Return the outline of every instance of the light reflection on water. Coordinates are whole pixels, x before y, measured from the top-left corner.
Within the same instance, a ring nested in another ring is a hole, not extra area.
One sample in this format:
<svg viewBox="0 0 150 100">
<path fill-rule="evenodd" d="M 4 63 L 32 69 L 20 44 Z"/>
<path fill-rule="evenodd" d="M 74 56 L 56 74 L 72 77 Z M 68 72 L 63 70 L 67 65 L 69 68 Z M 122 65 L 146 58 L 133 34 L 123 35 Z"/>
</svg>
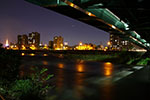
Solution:
<svg viewBox="0 0 150 100">
<path fill-rule="evenodd" d="M 64 75 L 64 71 L 62 70 L 57 70 L 57 73 L 55 77 L 56 79 L 56 90 L 57 88 L 58 92 L 61 92 L 64 86 L 64 79 L 65 81 L 64 77 L 65 79 Z"/>
<path fill-rule="evenodd" d="M 85 70 L 85 65 L 84 60 L 81 60 L 77 61 L 77 62 L 75 66 L 77 68 L 75 70 L 78 72 L 84 72 Z"/>
<path fill-rule="evenodd" d="M 113 68 L 113 64 L 109 62 L 105 62 L 107 63 L 104 63 L 104 75 L 107 76 L 111 76 L 112 74 Z"/>
<path fill-rule="evenodd" d="M 113 96 L 114 90 L 113 92 L 114 88 L 111 80 L 108 80 L 106 84 L 105 83 L 102 89 L 100 85 L 101 96 L 102 94 L 101 98 L 104 100 L 113 100 Z"/>
<path fill-rule="evenodd" d="M 76 70 L 77 72 L 75 74 L 75 84 L 78 85 L 82 85 L 84 79 L 82 78 L 86 75 L 85 74 L 80 72 L 85 72 L 85 66 L 86 68 L 85 63 L 82 59 L 79 63 L 76 63 L 75 68 L 76 66 Z"/>
<path fill-rule="evenodd" d="M 44 59 L 45 60 L 41 60 L 41 63 L 40 62 L 39 60 L 38 63 L 35 59 L 35 61 L 29 61 L 33 63 L 27 65 L 30 66 L 27 68 L 33 68 L 37 65 L 39 64 L 41 67 L 41 69 L 43 65 L 45 65 L 50 69 L 49 71 L 50 73 L 54 73 L 55 83 L 55 84 L 57 91 L 58 92 L 60 93 L 69 88 L 72 88 L 72 90 L 74 94 L 79 100 L 81 99 L 83 95 L 82 95 L 85 90 L 87 82 L 85 82 L 86 79 L 90 77 L 96 77 L 94 76 L 87 76 L 88 73 L 93 73 L 97 75 L 100 73 L 106 77 L 111 77 L 112 73 L 113 73 L 114 67 L 112 63 L 108 62 L 105 63 L 93 62 L 89 64 L 89 63 L 82 60 L 75 62 L 69 63 L 61 61 L 56 62 L 52 62 Z M 111 80 L 107 80 L 105 85 L 103 86 L 106 87 L 99 90 L 102 94 L 100 95 L 104 95 L 104 99 L 102 100 L 111 100 L 112 96 L 111 97 L 112 89 L 112 85 Z M 23 68 L 20 73 L 20 75 L 24 75 Z M 34 73 L 31 71 L 29 71 L 29 73 Z M 97 87 L 98 90 L 101 87 Z M 26 66 L 24 63 L 23 65 L 26 67 Z M 100 77 L 104 77 L 102 76 L 97 76 Z M 54 70 L 51 70 L 52 69 Z"/>
<path fill-rule="evenodd" d="M 60 69 L 64 68 L 64 64 L 62 63 L 58 63 L 58 68 L 62 68 Z"/>
<path fill-rule="evenodd" d="M 34 53 L 32 53 L 28 55 L 32 56 L 36 56 L 35 55 Z"/>
<path fill-rule="evenodd" d="M 104 63 L 104 74 L 106 77 L 110 77 L 109 78 L 107 81 L 106 79 L 103 85 L 103 87 L 102 89 L 100 84 L 101 99 L 106 100 L 112 100 L 113 98 L 113 86 L 111 78 L 113 70 L 113 66 L 114 67 L 112 63 L 108 62 Z"/>
<path fill-rule="evenodd" d="M 43 54 L 43 56 L 48 56 L 48 54 Z"/>
<path fill-rule="evenodd" d="M 84 66 L 85 67 L 86 66 L 82 63 L 78 63 L 80 64 L 76 64 L 76 68 L 78 69 L 75 69 L 79 72 L 84 72 L 85 70 Z"/>
<path fill-rule="evenodd" d="M 48 61 L 45 60 L 41 61 L 43 62 L 43 65 L 48 65 Z"/>
<path fill-rule="evenodd" d="M 76 85 L 73 90 L 76 92 L 74 92 L 75 94 L 77 99 L 81 100 L 84 86 L 84 80 L 85 74 L 81 73 L 77 73 L 76 72 L 74 81 L 75 83 L 74 84 Z"/>
<path fill-rule="evenodd" d="M 66 64 L 65 64 L 61 62 L 60 61 L 57 65 L 57 68 L 59 68 L 56 72 L 56 77 L 55 75 L 56 81 L 56 88 L 57 92 L 62 94 L 65 90 L 72 88 L 73 94 L 74 94 L 76 99 L 80 99 L 82 98 L 82 94 L 83 90 L 82 92 L 83 87 L 84 79 L 85 74 L 84 74 L 80 72 L 84 72 L 85 68 L 84 69 L 85 65 L 83 61 L 77 63 L 73 66 L 67 66 L 66 68 Z M 74 68 L 70 69 L 68 68 L 67 70 L 67 67 L 76 67 Z M 67 93 L 68 98 L 69 96 L 73 96 L 74 95 L 68 94 Z"/>
<path fill-rule="evenodd" d="M 22 56 L 26 55 L 24 54 L 26 53 L 21 53 Z"/>
</svg>

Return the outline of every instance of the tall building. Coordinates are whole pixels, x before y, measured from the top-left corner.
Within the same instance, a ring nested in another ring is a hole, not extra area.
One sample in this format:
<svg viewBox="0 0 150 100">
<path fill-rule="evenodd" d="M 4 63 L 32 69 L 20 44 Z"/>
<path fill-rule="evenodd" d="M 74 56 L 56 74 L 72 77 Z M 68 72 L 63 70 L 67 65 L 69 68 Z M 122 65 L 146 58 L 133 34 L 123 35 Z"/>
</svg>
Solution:
<svg viewBox="0 0 150 100">
<path fill-rule="evenodd" d="M 49 48 L 52 49 L 53 49 L 53 41 L 49 41 Z"/>
<path fill-rule="evenodd" d="M 33 49 L 33 48 L 36 49 L 34 48 L 39 48 L 40 40 L 40 34 L 37 32 L 36 32 L 29 33 L 29 36 L 25 35 L 27 34 L 22 35 L 18 35 L 17 38 L 17 44 L 18 48 L 24 50 L 30 47 Z"/>
<path fill-rule="evenodd" d="M 17 44 L 19 49 L 23 46 L 27 47 L 28 45 L 28 36 L 24 34 L 25 35 L 18 35 L 17 41 L 18 39 Z"/>
<path fill-rule="evenodd" d="M 63 50 L 63 38 L 60 36 L 56 36 L 54 37 L 53 46 L 54 50 Z"/>
<path fill-rule="evenodd" d="M 109 49 L 114 50 L 128 50 L 130 48 L 131 44 L 129 41 L 121 39 L 119 36 L 112 34 L 110 34 L 110 40 Z"/>
<path fill-rule="evenodd" d="M 37 48 L 39 48 L 40 40 L 40 34 L 37 32 L 31 32 L 33 33 L 29 33 L 28 39 L 28 43 L 31 47 L 33 45 Z"/>
</svg>

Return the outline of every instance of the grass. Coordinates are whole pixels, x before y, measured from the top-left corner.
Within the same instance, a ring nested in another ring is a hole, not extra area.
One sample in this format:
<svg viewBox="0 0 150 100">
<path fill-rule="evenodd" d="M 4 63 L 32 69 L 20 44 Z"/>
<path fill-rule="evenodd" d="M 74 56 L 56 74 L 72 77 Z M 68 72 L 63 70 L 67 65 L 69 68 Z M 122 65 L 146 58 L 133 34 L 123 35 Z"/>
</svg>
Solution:
<svg viewBox="0 0 150 100">
<path fill-rule="evenodd" d="M 141 59 L 138 63 L 137 61 L 137 65 L 148 65 L 148 63 L 150 60 L 150 58 L 144 58 L 146 59 Z"/>
<path fill-rule="evenodd" d="M 128 52 L 124 51 L 123 53 L 123 51 L 121 52 L 113 53 L 113 52 L 109 54 L 65 54 L 64 57 L 65 58 L 70 61 L 71 60 L 76 60 L 80 59 L 78 60 L 91 61 L 101 61 L 103 62 L 107 61 L 117 64 L 121 64 L 136 65 L 147 65 L 147 64 L 150 59 L 149 58 L 143 59 L 146 57 L 141 56 L 145 53 L 132 52 Z"/>
<path fill-rule="evenodd" d="M 115 55 L 103 55 L 105 54 L 102 55 L 98 54 L 94 55 L 90 55 L 76 54 L 68 54 L 70 55 L 65 55 L 64 58 L 71 60 L 79 60 L 77 59 L 88 61 L 103 61 L 107 59 L 112 59 L 118 57 Z"/>
</svg>

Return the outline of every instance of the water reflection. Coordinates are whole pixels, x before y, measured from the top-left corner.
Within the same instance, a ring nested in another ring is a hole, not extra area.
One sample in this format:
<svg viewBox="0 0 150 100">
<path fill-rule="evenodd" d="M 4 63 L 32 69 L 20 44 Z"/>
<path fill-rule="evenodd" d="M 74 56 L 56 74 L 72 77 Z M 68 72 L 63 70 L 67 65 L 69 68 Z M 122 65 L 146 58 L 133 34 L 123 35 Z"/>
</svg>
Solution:
<svg viewBox="0 0 150 100">
<path fill-rule="evenodd" d="M 21 53 L 22 56 L 26 55 L 24 54 L 26 53 Z"/>
<path fill-rule="evenodd" d="M 76 69 L 78 73 L 75 73 L 74 78 L 74 86 L 75 84 L 74 90 L 74 94 L 76 97 L 76 99 L 80 100 L 83 98 L 83 94 L 82 96 L 84 89 L 84 85 L 85 85 L 84 81 L 85 73 L 81 73 L 84 72 L 85 72 L 85 68 L 88 66 L 86 65 L 84 60 L 79 60 L 81 61 L 78 61 L 76 65 Z"/>
<path fill-rule="evenodd" d="M 41 62 L 44 64 L 42 65 L 48 65 L 48 61 L 43 60 L 45 61 Z"/>
<path fill-rule="evenodd" d="M 55 75 L 56 81 L 56 88 L 58 92 L 62 92 L 65 82 L 63 81 L 65 80 L 64 77 L 65 79 L 64 75 L 65 77 L 64 72 L 63 70 L 57 70 L 56 73 L 56 77 Z"/>
<path fill-rule="evenodd" d="M 113 64 L 109 62 L 105 62 L 107 63 L 104 63 L 104 75 L 107 76 L 111 76 L 112 74 L 113 68 Z"/>
<path fill-rule="evenodd" d="M 48 54 L 43 54 L 43 56 L 48 56 Z"/>
<path fill-rule="evenodd" d="M 35 55 L 34 53 L 32 53 L 28 55 L 32 56 L 36 56 Z"/>
<path fill-rule="evenodd" d="M 80 61 L 80 62 L 76 64 L 76 70 L 79 72 L 84 72 L 85 70 L 85 65 L 83 60 Z"/>
<path fill-rule="evenodd" d="M 101 92 L 100 96 L 101 98 L 99 99 L 106 100 L 112 100 L 113 98 L 113 86 L 112 82 L 111 77 L 113 70 L 113 64 L 111 62 L 108 62 L 104 63 L 104 74 L 107 78 L 108 76 L 108 79 L 104 81 L 103 80 L 103 85 L 100 85 L 100 94 Z"/>
<path fill-rule="evenodd" d="M 63 94 L 66 96 L 70 95 L 77 99 L 78 100 L 84 99 L 84 95 L 88 97 L 90 95 L 94 95 L 98 96 L 95 98 L 99 98 L 99 95 L 103 95 L 101 96 L 104 97 L 99 100 L 111 100 L 112 96 L 112 88 L 111 77 L 107 77 L 112 75 L 112 71 L 114 70 L 114 67 L 112 63 L 108 62 L 104 63 L 94 62 L 89 62 L 81 60 L 79 60 L 76 62 L 67 62 L 62 60 L 62 59 L 58 61 L 57 60 L 53 62 L 53 60 L 49 62 L 49 58 L 35 56 L 30 58 L 34 60 L 29 60 L 29 63 L 25 63 L 23 64 L 25 68 L 29 69 L 30 67 L 30 70 L 21 69 L 24 71 L 30 73 L 34 73 L 34 71 L 32 69 L 36 66 L 42 69 L 43 65 L 47 65 L 49 66 L 45 66 L 50 70 L 48 70 L 49 72 L 54 74 L 54 81 L 53 81 L 55 85 L 54 84 L 57 93 L 59 94 Z M 105 82 L 102 81 L 100 82 L 96 80 L 98 78 L 99 80 L 102 76 L 103 79 L 103 76 L 107 76 L 105 77 L 111 80 L 107 80 L 109 81 L 104 80 Z M 20 73 L 21 77 L 22 76 L 27 73 L 21 72 Z M 97 84 L 91 87 L 91 84 L 94 84 L 92 83 Z M 68 91 L 71 91 L 72 94 L 68 94 Z M 105 88 L 98 89 L 103 86 Z M 100 84 L 101 86 L 100 85 L 99 87 L 99 83 L 103 83 L 105 84 Z M 68 100 L 74 100 L 72 99 L 67 99 Z M 98 83 L 93 83 L 96 81 Z M 61 100 L 65 100 L 65 99 L 61 99 Z M 34 58 L 38 57 L 37 58 L 37 59 Z M 95 80 L 94 82 L 92 81 Z M 38 62 L 37 60 L 38 58 Z M 26 59 L 25 60 L 26 62 Z"/>
<path fill-rule="evenodd" d="M 64 68 L 64 64 L 62 63 L 58 63 L 58 68 L 62 68 L 60 69 Z"/>
<path fill-rule="evenodd" d="M 74 77 L 75 78 L 74 81 L 75 86 L 74 89 L 74 94 L 76 95 L 76 99 L 81 100 L 83 95 L 82 95 L 84 88 L 84 83 L 85 85 L 84 80 L 85 74 L 83 73 L 76 73 Z"/>
<path fill-rule="evenodd" d="M 103 87 L 100 86 L 101 92 L 100 90 L 101 95 L 100 93 L 101 96 L 101 99 L 104 100 L 113 100 L 113 98 L 114 88 L 111 80 L 108 80 L 106 84 L 105 83 Z"/>
<path fill-rule="evenodd" d="M 57 64 L 57 68 L 61 68 L 57 70 L 56 73 L 56 78 L 55 76 L 56 80 L 56 83 L 57 91 L 61 93 L 63 89 L 65 82 L 64 83 L 65 77 L 64 69 L 63 71 L 62 69 L 64 68 L 64 64 L 60 62 Z"/>
</svg>

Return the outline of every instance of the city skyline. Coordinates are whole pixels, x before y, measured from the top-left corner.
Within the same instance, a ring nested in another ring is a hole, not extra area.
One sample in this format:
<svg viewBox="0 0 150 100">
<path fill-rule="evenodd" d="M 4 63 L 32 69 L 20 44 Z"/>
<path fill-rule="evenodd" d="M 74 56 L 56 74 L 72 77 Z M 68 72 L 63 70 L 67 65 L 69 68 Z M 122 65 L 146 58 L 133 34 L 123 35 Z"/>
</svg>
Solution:
<svg viewBox="0 0 150 100">
<path fill-rule="evenodd" d="M 38 34 L 39 34 L 39 40 L 38 45 L 43 44 L 41 45 L 49 45 L 49 43 L 51 41 L 55 41 L 55 37 L 62 37 L 63 38 L 63 42 L 61 44 L 65 45 L 67 42 L 67 46 L 69 43 L 69 41 L 64 41 L 64 38 L 63 37 L 59 35 L 60 36 L 55 36 L 51 38 L 53 39 L 49 40 L 47 44 L 46 42 L 45 44 L 41 41 L 40 42 L 41 38 L 40 37 L 41 37 L 40 33 L 36 32 L 31 32 L 27 34 L 19 34 L 15 37 L 17 38 L 16 42 L 9 41 L 8 37 L 7 39 L 6 39 L 4 44 L 2 45 L 5 47 L 9 46 L 11 44 L 18 45 L 18 43 L 21 45 L 31 44 L 29 43 L 31 38 L 33 38 L 32 35 L 33 34 L 37 33 Z M 94 44 L 89 42 L 90 43 L 88 43 L 80 41 L 78 41 L 78 43 L 73 45 L 68 45 L 70 46 L 75 46 L 81 43 L 81 42 L 85 44 Z M 107 45 L 108 47 L 108 42 L 111 40 L 107 41 L 106 47 Z M 32 45 L 33 41 L 33 39 L 31 43 Z M 97 44 L 100 45 L 104 45 L 102 44 Z"/>
<path fill-rule="evenodd" d="M 12 42 L 16 42 L 17 40 L 17 35 L 21 34 L 21 35 L 30 33 L 31 32 L 39 32 L 41 35 L 41 40 L 44 44 L 48 44 L 48 41 L 52 40 L 54 36 L 60 36 L 64 37 L 64 41 L 68 41 L 69 43 L 69 45 L 74 45 L 79 43 L 79 41 L 82 41 L 84 43 L 93 43 L 98 45 L 101 43 L 104 45 L 106 45 L 109 40 L 109 33 L 105 32 L 101 30 L 91 26 L 78 21 L 62 15 L 46 9 L 29 3 L 23 0 L 12 0 L 14 1 L 6 0 L 1 0 L 0 7 L 1 5 L 0 14 L 1 12 L 0 20 L 1 24 L 0 25 L 0 42 L 4 44 L 7 38 L 8 38 L 8 40 Z"/>
</svg>

